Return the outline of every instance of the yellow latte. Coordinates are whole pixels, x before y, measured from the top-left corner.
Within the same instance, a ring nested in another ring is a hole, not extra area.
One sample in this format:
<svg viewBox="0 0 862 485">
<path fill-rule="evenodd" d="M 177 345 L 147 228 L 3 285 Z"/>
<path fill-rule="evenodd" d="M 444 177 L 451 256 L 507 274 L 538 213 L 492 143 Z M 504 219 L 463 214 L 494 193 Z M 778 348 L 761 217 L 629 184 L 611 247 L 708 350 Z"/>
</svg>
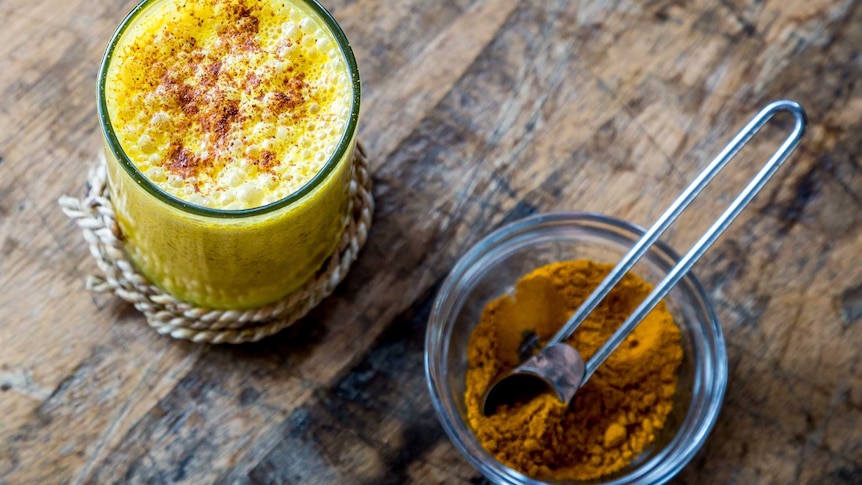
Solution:
<svg viewBox="0 0 862 485">
<path fill-rule="evenodd" d="M 247 209 L 270 204 L 298 190 L 318 173 L 335 150 L 345 130 L 351 112 L 352 88 L 349 70 L 335 39 L 322 22 L 309 14 L 302 2 L 245 0 L 175 0 L 156 5 L 149 14 L 128 27 L 123 43 L 116 47 L 106 78 L 106 98 L 108 111 L 122 149 L 138 169 L 160 189 L 187 202 L 216 209 Z"/>
<path fill-rule="evenodd" d="M 145 0 L 123 21 L 107 51 L 100 75 L 99 110 L 105 141 L 109 191 L 128 255 L 148 280 L 180 299 L 201 306 L 223 309 L 251 308 L 275 301 L 306 284 L 340 245 L 350 217 L 351 183 L 359 101 L 358 71 L 348 43 L 332 17 L 312 0 Z"/>
</svg>

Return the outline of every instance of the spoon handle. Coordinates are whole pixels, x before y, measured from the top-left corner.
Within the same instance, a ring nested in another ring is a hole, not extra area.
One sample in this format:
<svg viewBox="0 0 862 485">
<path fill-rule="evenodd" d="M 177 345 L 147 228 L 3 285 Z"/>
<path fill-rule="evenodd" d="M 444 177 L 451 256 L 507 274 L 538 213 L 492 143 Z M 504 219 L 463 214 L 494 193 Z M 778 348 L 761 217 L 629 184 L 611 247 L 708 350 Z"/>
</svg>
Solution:
<svg viewBox="0 0 862 485">
<path fill-rule="evenodd" d="M 765 165 L 707 231 L 669 272 L 663 279 L 611 337 L 587 362 L 583 384 L 645 317 L 689 271 L 769 180 L 799 144 L 806 127 L 806 116 L 801 106 L 794 101 L 780 100 L 767 105 L 745 126 L 710 165 L 703 175 L 698 178 L 636 245 L 626 258 L 616 267 L 590 298 L 599 295 L 603 298 L 626 270 L 630 269 L 645 251 L 640 249 L 648 239 L 650 245 L 660 233 L 674 220 L 693 197 L 692 192 L 695 196 L 731 158 L 779 111 L 789 111 L 794 117 L 794 129 Z"/>
<path fill-rule="evenodd" d="M 757 176 L 714 225 L 692 249 L 691 252 L 698 250 L 701 243 L 706 244 L 705 251 L 727 226 L 750 201 L 798 145 L 805 129 L 806 121 L 804 110 L 797 102 L 786 100 L 778 100 L 764 107 L 733 139 L 710 163 L 659 218 L 643 236 L 629 251 L 547 344 L 550 345 L 562 342 L 572 335 L 587 317 L 601 302 L 624 276 L 635 265 L 666 230 L 726 165 L 777 112 L 787 111 L 793 114 L 795 121 L 794 130 Z M 722 221 L 727 221 L 725 225 L 718 224 Z M 733 213 L 734 207 L 739 208 Z"/>
</svg>

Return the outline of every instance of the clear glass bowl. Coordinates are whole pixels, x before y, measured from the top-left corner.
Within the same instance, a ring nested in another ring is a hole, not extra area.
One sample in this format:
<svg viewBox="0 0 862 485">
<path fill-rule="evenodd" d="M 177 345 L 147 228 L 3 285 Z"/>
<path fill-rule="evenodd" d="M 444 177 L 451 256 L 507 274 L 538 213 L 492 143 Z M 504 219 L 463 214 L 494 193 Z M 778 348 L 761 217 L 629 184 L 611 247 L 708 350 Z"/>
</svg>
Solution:
<svg viewBox="0 0 862 485">
<path fill-rule="evenodd" d="M 455 445 L 482 474 L 497 484 L 571 484 L 583 482 L 544 482 L 530 478 L 500 463 L 480 445 L 465 421 L 466 411 L 464 400 L 467 346 L 470 334 L 479 320 L 483 307 L 490 301 L 513 290 L 517 279 L 538 267 L 554 262 L 584 258 L 611 263 L 617 263 L 645 231 L 634 225 L 601 215 L 582 213 L 555 213 L 535 216 L 508 225 L 487 236 L 462 257 L 444 283 L 435 301 L 428 324 L 425 352 L 426 376 L 434 407 L 445 430 Z M 687 464 L 702 445 L 714 425 L 724 396 L 727 378 L 727 359 L 723 335 L 713 306 L 698 280 L 690 273 L 671 292 L 665 300 L 681 331 L 684 356 L 679 372 L 679 385 L 672 412 L 655 442 L 626 468 L 611 476 L 587 483 L 628 484 L 659 484 L 667 482 Z M 678 254 L 660 242 L 652 248 L 632 271 L 655 286 L 679 259 Z"/>
</svg>

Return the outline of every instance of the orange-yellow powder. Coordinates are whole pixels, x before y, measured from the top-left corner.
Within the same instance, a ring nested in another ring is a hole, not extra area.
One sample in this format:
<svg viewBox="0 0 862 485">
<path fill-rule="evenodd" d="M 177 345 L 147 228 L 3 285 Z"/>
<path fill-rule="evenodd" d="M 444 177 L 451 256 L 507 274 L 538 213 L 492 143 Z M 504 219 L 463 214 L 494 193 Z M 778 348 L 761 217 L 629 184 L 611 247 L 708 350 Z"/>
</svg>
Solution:
<svg viewBox="0 0 862 485">
<path fill-rule="evenodd" d="M 571 406 L 565 406 L 548 393 L 528 402 L 500 407 L 494 415 L 485 418 L 481 410 L 482 395 L 496 378 L 520 363 L 519 350 L 525 335 L 535 332 L 541 345 L 554 334 L 611 270 L 612 266 L 584 260 L 551 264 L 537 269 L 518 281 L 515 295 L 500 297 L 487 305 L 469 343 L 466 401 L 470 426 L 484 447 L 504 464 L 533 477 L 558 479 L 591 480 L 617 472 L 630 463 L 654 441 L 656 434 L 665 424 L 677 386 L 677 370 L 683 358 L 679 330 L 663 302 L 653 310 L 578 392 Z M 647 283 L 629 272 L 568 341 L 588 360 L 634 310 L 653 288 Z"/>
</svg>

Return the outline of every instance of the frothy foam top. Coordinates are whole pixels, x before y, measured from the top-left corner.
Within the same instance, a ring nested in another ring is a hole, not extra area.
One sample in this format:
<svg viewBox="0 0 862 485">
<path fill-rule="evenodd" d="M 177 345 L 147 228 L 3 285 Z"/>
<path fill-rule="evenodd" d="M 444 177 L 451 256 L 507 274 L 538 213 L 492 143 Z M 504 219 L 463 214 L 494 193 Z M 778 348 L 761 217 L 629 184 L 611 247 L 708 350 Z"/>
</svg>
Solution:
<svg viewBox="0 0 862 485">
<path fill-rule="evenodd" d="M 157 5 L 131 25 L 115 49 L 106 78 L 106 99 L 109 116 L 123 150 L 140 171 L 163 191 L 186 201 L 211 208 L 232 210 L 258 207 L 284 198 L 302 187 L 319 172 L 334 152 L 346 128 L 352 105 L 352 88 L 348 66 L 332 34 L 314 15 L 288 0 L 173 0 Z"/>
</svg>

